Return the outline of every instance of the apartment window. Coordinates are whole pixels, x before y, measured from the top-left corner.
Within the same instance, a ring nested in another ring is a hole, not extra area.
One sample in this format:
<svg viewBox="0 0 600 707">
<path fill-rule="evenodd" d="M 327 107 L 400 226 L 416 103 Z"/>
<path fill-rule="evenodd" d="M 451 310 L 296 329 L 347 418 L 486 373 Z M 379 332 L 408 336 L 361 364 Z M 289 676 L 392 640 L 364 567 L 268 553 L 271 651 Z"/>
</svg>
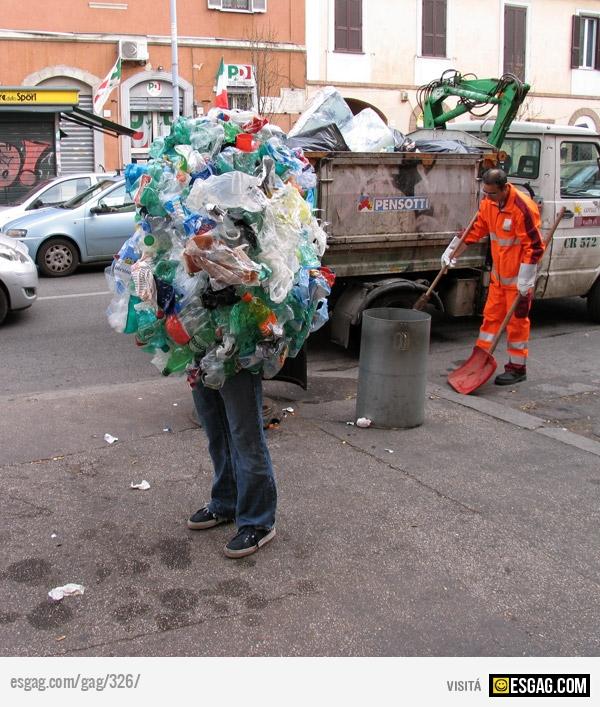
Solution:
<svg viewBox="0 0 600 707">
<path fill-rule="evenodd" d="M 513 74 L 523 81 L 525 80 L 526 35 L 526 28 L 527 12 L 526 8 L 514 6 L 506 5 L 504 9 L 504 72 Z"/>
<path fill-rule="evenodd" d="M 572 17 L 572 33 L 571 68 L 584 68 L 600 70 L 600 30 L 599 26 L 600 22 L 600 18 L 581 15 L 577 15 Z"/>
<path fill-rule="evenodd" d="M 208 8 L 213 9 L 232 12 L 249 12 L 253 13 L 266 12 L 267 8 L 267 0 L 208 0 Z"/>
<path fill-rule="evenodd" d="M 335 51 L 362 53 L 362 0 L 335 0 Z"/>
<path fill-rule="evenodd" d="M 422 47 L 421 52 L 422 56 L 446 57 L 447 0 L 423 0 L 422 5 Z"/>
</svg>

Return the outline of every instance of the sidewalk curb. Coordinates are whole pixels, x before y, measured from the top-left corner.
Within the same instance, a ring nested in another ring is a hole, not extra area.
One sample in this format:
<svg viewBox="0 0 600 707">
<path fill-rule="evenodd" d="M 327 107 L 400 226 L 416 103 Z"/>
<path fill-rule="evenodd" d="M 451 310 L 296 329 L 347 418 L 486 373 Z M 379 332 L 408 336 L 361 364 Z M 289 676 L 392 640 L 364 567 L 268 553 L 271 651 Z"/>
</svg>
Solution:
<svg viewBox="0 0 600 707">
<path fill-rule="evenodd" d="M 461 395 L 453 391 L 445 389 L 439 386 L 431 384 L 427 386 L 427 395 L 432 395 L 474 410 L 483 414 L 558 441 L 594 455 L 600 457 L 600 443 L 564 429 L 548 426 L 543 419 L 502 405 L 483 398 Z"/>
</svg>

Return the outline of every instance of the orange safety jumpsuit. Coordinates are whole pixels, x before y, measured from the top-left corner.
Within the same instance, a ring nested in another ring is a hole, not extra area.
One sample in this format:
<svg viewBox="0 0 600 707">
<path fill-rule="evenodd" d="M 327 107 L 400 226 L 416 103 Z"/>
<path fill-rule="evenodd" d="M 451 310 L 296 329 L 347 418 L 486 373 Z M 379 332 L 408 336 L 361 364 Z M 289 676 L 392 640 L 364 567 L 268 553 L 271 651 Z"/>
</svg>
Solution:
<svg viewBox="0 0 600 707">
<path fill-rule="evenodd" d="M 486 198 L 481 202 L 477 218 L 465 239 L 466 244 L 475 243 L 489 234 L 491 245 L 492 265 L 491 281 L 483 314 L 484 318 L 476 345 L 487 350 L 514 299 L 518 296 L 517 283 L 520 264 L 537 264 L 543 256 L 544 246 L 540 231 L 540 217 L 538 208 L 534 201 L 512 185 L 508 184 L 508 197 L 503 207 Z M 512 316 L 507 325 L 507 350 L 511 364 L 526 365 L 530 323 L 529 317 L 520 319 Z"/>
</svg>

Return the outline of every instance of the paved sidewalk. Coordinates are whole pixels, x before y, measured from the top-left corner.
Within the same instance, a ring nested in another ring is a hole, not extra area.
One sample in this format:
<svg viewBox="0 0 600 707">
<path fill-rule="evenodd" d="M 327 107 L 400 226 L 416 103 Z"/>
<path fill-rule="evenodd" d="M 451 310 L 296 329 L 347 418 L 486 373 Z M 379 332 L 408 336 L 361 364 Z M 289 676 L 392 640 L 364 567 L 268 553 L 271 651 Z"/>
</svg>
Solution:
<svg viewBox="0 0 600 707">
<path fill-rule="evenodd" d="M 458 400 L 432 376 L 424 426 L 410 430 L 359 429 L 345 424 L 354 418 L 355 370 L 314 375 L 308 393 L 285 384 L 267 383 L 266 392 L 281 408 L 292 405 L 296 411 L 268 435 L 280 487 L 277 538 L 258 553 L 239 562 L 226 559 L 221 550 L 233 531 L 229 525 L 198 533 L 186 529 L 184 520 L 208 498 L 211 474 L 204 436 L 190 421 L 184 384 L 156 380 L 145 387 L 119 386 L 119 403 L 114 403 L 115 388 L 95 389 L 93 406 L 81 396 L 48 397 L 32 405 L 33 416 L 51 413 L 53 425 L 67 409 L 78 433 L 61 453 L 36 455 L 0 469 L 0 493 L 3 498 L 0 633 L 2 655 L 190 655 L 539 655 L 597 655 L 600 645 L 598 521 L 599 517 L 600 465 L 593 438 L 568 439 L 547 430 L 541 419 L 485 398 Z M 52 605 L 45 600 L 48 589 L 69 582 L 84 584 L 86 594 Z M 133 435 L 127 425 L 137 409 L 148 415 L 147 435 Z M 100 436 L 81 444 L 88 423 L 87 434 L 110 432 L 120 439 L 109 447 Z M 146 478 L 152 486 L 148 491 L 131 491 L 129 484 Z M 161 431 L 167 421 L 173 433 Z"/>
</svg>

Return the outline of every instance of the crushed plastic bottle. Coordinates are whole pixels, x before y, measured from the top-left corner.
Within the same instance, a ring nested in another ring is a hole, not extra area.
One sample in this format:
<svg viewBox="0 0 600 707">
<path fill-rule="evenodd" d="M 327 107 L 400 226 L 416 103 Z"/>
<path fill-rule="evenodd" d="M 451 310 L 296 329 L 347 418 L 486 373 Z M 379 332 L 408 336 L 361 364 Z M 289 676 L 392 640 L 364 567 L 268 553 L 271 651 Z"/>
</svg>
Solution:
<svg viewBox="0 0 600 707">
<path fill-rule="evenodd" d="M 209 387 L 220 388 L 228 377 L 245 368 L 271 378 L 278 372 L 288 356 L 296 356 L 310 332 L 322 326 L 328 317 L 327 301 L 334 275 L 320 265 L 326 245 L 326 234 L 314 215 L 316 181 L 314 171 L 300 149 L 286 147 L 282 130 L 248 111 L 213 109 L 204 118 L 180 118 L 173 123 L 170 134 L 153 142 L 148 164 L 126 167 L 126 185 L 138 208 L 136 229 L 105 273 L 113 297 L 106 314 L 114 331 L 132 334 L 137 347 L 151 355 L 153 364 L 163 375 L 184 374 L 192 386 L 200 382 Z"/>
</svg>

